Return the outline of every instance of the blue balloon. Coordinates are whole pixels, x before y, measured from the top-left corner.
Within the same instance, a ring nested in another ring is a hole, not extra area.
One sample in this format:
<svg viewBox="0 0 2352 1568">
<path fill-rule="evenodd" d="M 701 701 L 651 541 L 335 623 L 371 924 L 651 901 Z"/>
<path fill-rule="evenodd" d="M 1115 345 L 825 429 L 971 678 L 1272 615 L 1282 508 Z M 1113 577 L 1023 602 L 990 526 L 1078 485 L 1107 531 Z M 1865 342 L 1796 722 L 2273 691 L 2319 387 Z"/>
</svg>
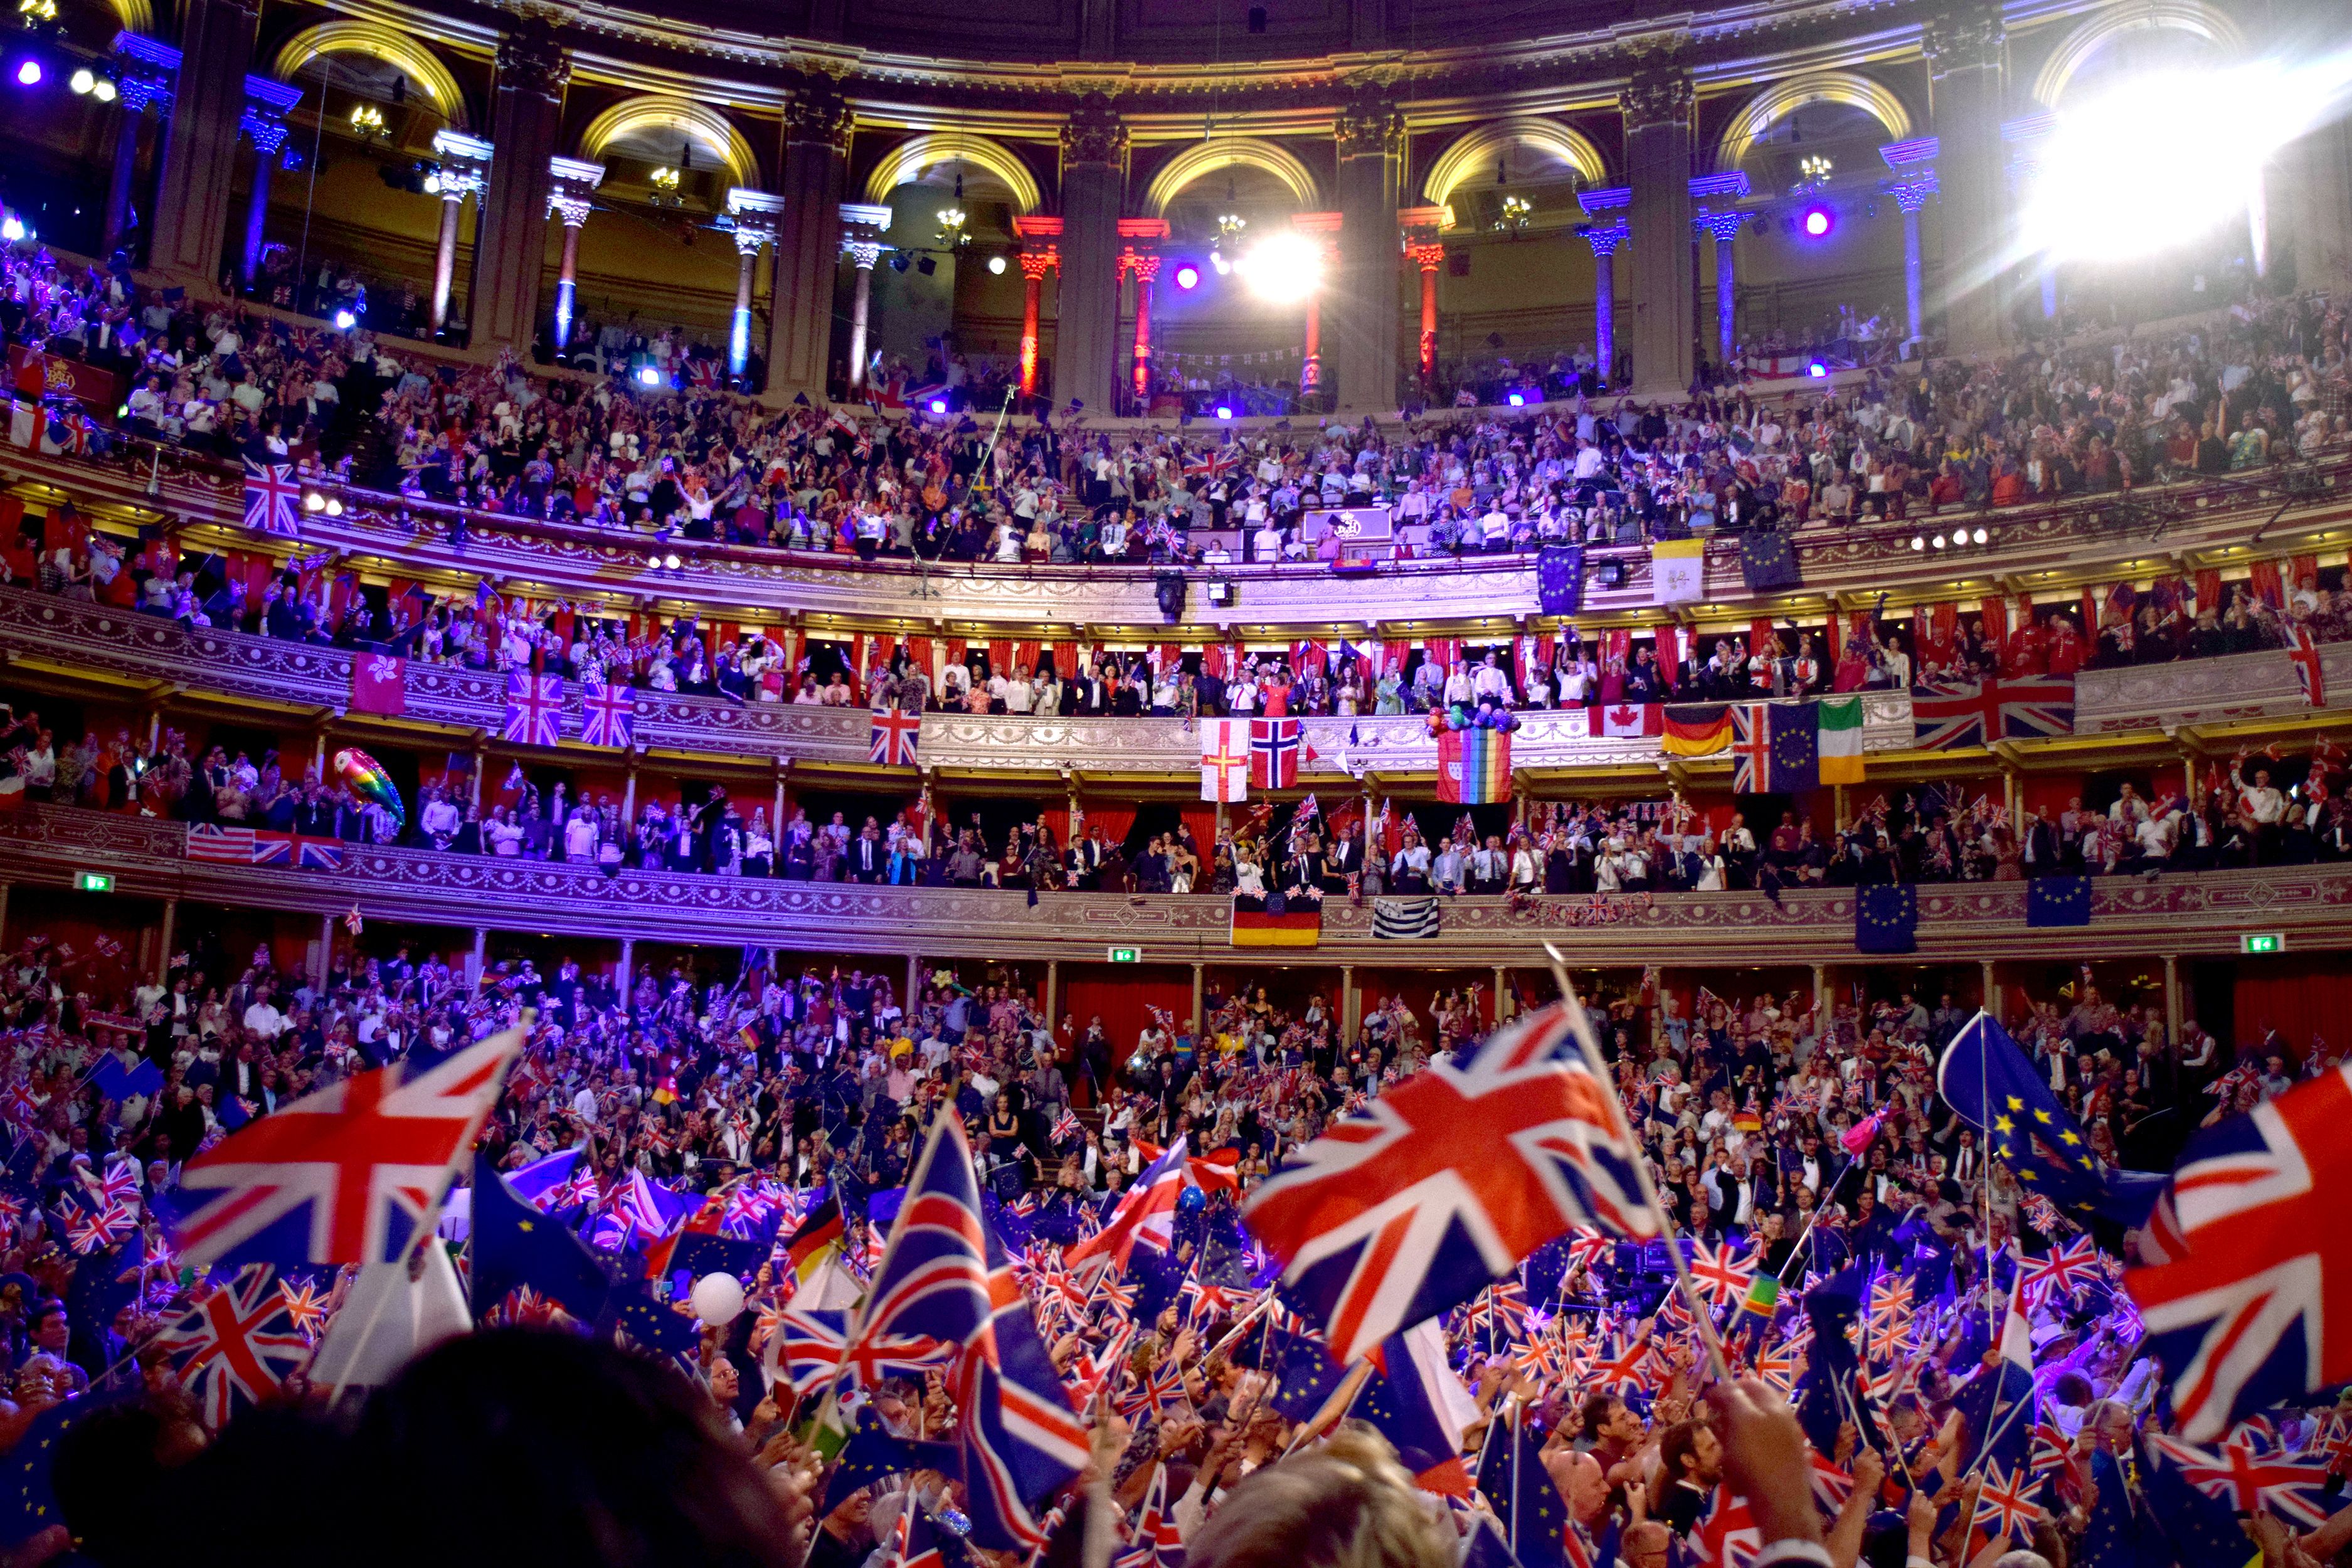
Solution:
<svg viewBox="0 0 2352 1568">
<path fill-rule="evenodd" d="M 1206 1195 L 1202 1189 L 1193 1186 L 1187 1186 L 1181 1190 L 1177 1203 L 1177 1211 L 1180 1216 L 1188 1216 L 1197 1213 L 1205 1206 Z"/>
<path fill-rule="evenodd" d="M 1458 731 L 1465 728 L 1465 718 L 1458 708 L 1448 712 L 1446 722 L 1449 730 Z"/>
</svg>

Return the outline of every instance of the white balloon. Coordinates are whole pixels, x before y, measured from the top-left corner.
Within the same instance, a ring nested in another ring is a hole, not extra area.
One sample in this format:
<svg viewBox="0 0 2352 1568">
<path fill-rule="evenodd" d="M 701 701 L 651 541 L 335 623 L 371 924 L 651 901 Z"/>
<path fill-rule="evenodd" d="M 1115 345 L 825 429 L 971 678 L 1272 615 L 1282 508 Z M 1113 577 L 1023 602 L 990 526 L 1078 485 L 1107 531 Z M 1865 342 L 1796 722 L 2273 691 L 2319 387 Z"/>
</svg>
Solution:
<svg viewBox="0 0 2352 1568">
<path fill-rule="evenodd" d="M 745 1304 L 743 1287 L 734 1276 L 720 1271 L 701 1277 L 693 1287 L 690 1300 L 696 1315 L 704 1324 L 722 1326 L 731 1321 L 743 1311 Z"/>
</svg>

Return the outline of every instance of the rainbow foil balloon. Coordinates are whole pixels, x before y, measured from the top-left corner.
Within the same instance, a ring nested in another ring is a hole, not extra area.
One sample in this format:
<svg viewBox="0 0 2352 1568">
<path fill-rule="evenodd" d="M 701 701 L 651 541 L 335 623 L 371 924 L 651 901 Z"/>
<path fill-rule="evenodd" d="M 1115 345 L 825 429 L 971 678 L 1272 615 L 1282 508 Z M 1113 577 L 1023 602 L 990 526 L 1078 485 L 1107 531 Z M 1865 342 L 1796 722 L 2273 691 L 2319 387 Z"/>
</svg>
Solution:
<svg viewBox="0 0 2352 1568">
<path fill-rule="evenodd" d="M 404 807 L 396 785 L 381 764 L 365 752 L 353 748 L 337 751 L 332 763 L 338 777 L 358 799 L 382 804 L 398 826 L 404 826 Z"/>
</svg>

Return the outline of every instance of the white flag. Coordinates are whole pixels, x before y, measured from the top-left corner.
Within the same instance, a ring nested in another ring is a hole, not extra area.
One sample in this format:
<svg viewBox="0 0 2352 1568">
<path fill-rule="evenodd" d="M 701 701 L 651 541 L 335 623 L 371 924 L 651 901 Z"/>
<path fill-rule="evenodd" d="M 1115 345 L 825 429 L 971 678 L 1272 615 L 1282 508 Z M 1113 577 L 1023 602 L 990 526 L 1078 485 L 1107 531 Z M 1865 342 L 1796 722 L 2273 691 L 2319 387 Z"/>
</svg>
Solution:
<svg viewBox="0 0 2352 1568">
<path fill-rule="evenodd" d="M 1248 720 L 1222 719 L 1202 721 L 1200 726 L 1202 743 L 1202 800 L 1214 802 L 1238 802 L 1246 798 L 1249 779 L 1250 724 Z"/>
</svg>

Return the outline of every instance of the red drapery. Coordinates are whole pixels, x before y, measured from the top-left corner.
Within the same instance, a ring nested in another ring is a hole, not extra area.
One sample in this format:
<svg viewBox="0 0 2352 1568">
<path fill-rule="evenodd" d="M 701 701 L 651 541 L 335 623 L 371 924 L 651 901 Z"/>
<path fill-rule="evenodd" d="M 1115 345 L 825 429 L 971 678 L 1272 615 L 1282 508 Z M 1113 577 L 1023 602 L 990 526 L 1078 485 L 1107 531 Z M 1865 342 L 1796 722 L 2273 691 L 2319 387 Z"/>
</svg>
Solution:
<svg viewBox="0 0 2352 1568">
<path fill-rule="evenodd" d="M 1203 805 L 1196 807 L 1189 805 L 1181 808 L 1181 820 L 1190 832 L 1200 853 L 1204 859 L 1211 855 L 1214 840 L 1216 811 L 1213 805 Z"/>
<path fill-rule="evenodd" d="M 2289 959 L 2284 962 L 2241 961 L 2233 983 L 2232 1041 L 2242 1046 L 2259 1046 L 2267 1033 L 2275 1030 L 2292 1061 L 2305 1058 L 2315 1035 L 2336 1047 L 2344 1044 L 2352 1011 L 2352 975 L 2339 964 Z"/>
<path fill-rule="evenodd" d="M 1142 1031 L 1151 1020 L 1153 1005 L 1167 1010 L 1180 1030 L 1190 1027 L 1192 990 L 1189 973 L 1151 966 L 1065 966 L 1063 1011 L 1074 1018 L 1080 1037 L 1096 1016 L 1102 1019 L 1117 1061 L 1132 1053 Z"/>
<path fill-rule="evenodd" d="M 1125 844 L 1128 829 L 1135 826 L 1135 807 L 1129 805 L 1098 805 L 1091 801 L 1080 801 L 1077 807 L 1086 814 L 1086 829 L 1090 837 L 1097 827 L 1102 829 L 1103 841 L 1108 844 Z"/>
</svg>

